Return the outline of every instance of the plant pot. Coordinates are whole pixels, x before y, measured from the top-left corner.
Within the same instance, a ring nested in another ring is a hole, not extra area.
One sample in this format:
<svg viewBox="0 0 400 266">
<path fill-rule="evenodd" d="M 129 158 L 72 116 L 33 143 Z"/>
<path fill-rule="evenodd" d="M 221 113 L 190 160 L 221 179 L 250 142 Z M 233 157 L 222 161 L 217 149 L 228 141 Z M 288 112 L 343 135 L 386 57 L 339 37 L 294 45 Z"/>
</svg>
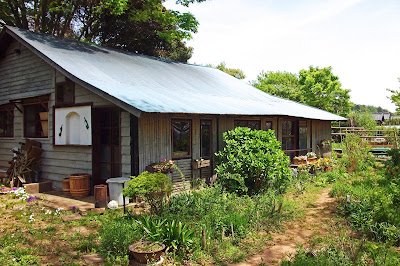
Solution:
<svg viewBox="0 0 400 266">
<path fill-rule="evenodd" d="M 63 194 L 68 196 L 72 195 L 70 193 L 70 183 L 69 178 L 65 178 L 63 179 L 62 180 L 62 186 Z"/>
<path fill-rule="evenodd" d="M 172 173 L 173 171 L 173 169 L 163 170 L 160 171 L 159 169 L 151 165 L 147 165 L 145 169 L 147 172 L 152 173 L 160 172 L 164 174 Z"/>
<path fill-rule="evenodd" d="M 107 185 L 98 185 L 94 186 L 94 192 L 95 204 L 95 208 L 106 208 L 107 206 L 108 201 L 107 200 Z"/>
<path fill-rule="evenodd" d="M 317 157 L 313 157 L 309 158 L 308 156 L 307 161 L 311 164 L 315 164 L 317 162 L 318 158 Z"/>
<path fill-rule="evenodd" d="M 293 159 L 293 164 L 298 165 L 306 164 L 307 161 L 305 160 L 294 158 Z"/>
<path fill-rule="evenodd" d="M 70 184 L 70 189 L 71 197 L 76 198 L 81 198 L 86 197 L 89 195 L 90 191 L 90 174 L 86 173 L 78 173 L 76 174 L 72 174 L 69 176 Z"/>
<path fill-rule="evenodd" d="M 198 169 L 206 167 L 209 167 L 211 163 L 210 160 L 204 160 L 202 161 L 193 161 L 192 164 L 192 169 Z"/>
<path fill-rule="evenodd" d="M 136 260 L 140 263 L 156 262 L 159 261 L 164 251 L 165 247 L 165 245 L 161 243 L 153 243 L 153 244 L 159 246 L 157 247 L 160 247 L 153 251 L 140 251 L 139 247 L 144 247 L 142 246 L 150 244 L 153 242 L 147 241 L 141 241 L 129 246 L 129 249 L 132 254 Z"/>
</svg>

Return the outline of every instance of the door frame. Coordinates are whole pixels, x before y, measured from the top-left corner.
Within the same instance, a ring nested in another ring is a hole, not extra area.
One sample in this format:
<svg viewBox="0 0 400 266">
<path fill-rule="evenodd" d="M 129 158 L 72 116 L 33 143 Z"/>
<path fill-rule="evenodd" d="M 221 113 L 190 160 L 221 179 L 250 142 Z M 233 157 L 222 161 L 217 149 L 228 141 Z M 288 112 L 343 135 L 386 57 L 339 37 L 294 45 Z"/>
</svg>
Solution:
<svg viewBox="0 0 400 266">
<path fill-rule="evenodd" d="M 95 132 L 100 129 L 100 121 L 99 113 L 106 111 L 113 111 L 118 112 L 119 143 L 119 167 L 120 171 L 118 176 L 122 176 L 122 156 L 121 133 L 121 109 L 114 107 L 101 107 L 95 108 L 94 106 L 93 110 L 92 131 L 93 129 L 92 136 L 92 182 L 93 186 L 99 184 L 105 184 L 105 179 L 100 178 L 100 154 L 99 150 L 100 140 L 100 134 Z M 112 148 L 111 151 L 111 159 L 110 163 L 112 168 L 113 162 L 114 157 L 112 153 Z M 107 178 L 111 178 L 115 176 L 111 176 Z M 111 168 L 111 172 L 114 170 Z"/>
</svg>

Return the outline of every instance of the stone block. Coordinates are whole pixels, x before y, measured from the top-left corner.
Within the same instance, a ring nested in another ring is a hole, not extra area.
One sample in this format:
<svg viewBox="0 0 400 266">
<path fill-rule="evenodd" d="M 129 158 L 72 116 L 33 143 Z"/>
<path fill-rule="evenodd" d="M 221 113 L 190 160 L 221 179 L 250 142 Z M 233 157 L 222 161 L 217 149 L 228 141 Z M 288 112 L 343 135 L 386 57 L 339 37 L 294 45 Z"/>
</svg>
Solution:
<svg viewBox="0 0 400 266">
<path fill-rule="evenodd" d="M 52 181 L 44 181 L 46 182 L 33 183 L 25 184 L 24 186 L 27 193 L 30 194 L 42 193 L 45 192 L 50 191 L 53 189 L 52 186 Z"/>
</svg>

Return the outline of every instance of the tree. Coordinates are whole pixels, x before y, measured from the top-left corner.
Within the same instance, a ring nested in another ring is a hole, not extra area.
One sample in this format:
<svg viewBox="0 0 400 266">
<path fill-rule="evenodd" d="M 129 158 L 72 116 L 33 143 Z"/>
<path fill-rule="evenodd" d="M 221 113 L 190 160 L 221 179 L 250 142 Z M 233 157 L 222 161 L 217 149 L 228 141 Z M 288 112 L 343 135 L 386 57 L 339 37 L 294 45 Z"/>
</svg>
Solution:
<svg viewBox="0 0 400 266">
<path fill-rule="evenodd" d="M 303 102 L 302 95 L 300 92 L 300 87 L 298 78 L 295 74 L 287 72 L 279 72 L 281 71 L 274 72 L 270 71 L 268 72 L 261 72 L 257 77 L 257 81 L 253 82 L 253 86 L 269 94 L 292 100 L 299 102 Z"/>
<path fill-rule="evenodd" d="M 348 115 L 351 109 L 350 95 L 349 94 L 350 90 L 340 88 L 342 87 L 337 76 L 333 75 L 331 67 L 319 68 L 310 66 L 308 70 L 301 70 L 299 74 L 299 82 L 303 99 L 303 103 L 343 116 Z"/>
<path fill-rule="evenodd" d="M 330 67 L 321 68 L 309 66 L 309 70 L 301 70 L 298 76 L 294 74 L 286 72 L 262 72 L 258 77 L 257 81 L 252 85 L 266 92 L 277 96 L 296 101 L 328 111 L 343 116 L 345 116 L 349 114 L 351 107 L 350 96 L 349 94 L 350 90 L 342 89 L 338 77 L 333 75 Z"/>
<path fill-rule="evenodd" d="M 389 113 L 389 110 L 383 108 L 379 106 L 378 107 L 370 105 L 365 105 L 355 104 L 351 107 L 351 111 L 358 112 L 365 112 L 376 113 L 380 113 L 384 112 L 385 113 Z"/>
<path fill-rule="evenodd" d="M 246 76 L 245 75 L 243 71 L 239 69 L 231 68 L 227 68 L 225 62 L 222 62 L 216 66 L 209 64 L 206 66 L 213 67 L 214 67 L 236 78 L 241 79 L 245 79 Z"/>
<path fill-rule="evenodd" d="M 396 90 L 387 89 L 387 91 L 391 92 L 392 94 L 393 95 L 386 97 L 391 100 L 392 103 L 396 105 L 396 111 L 399 115 L 400 113 L 400 91 Z M 398 78 L 399 83 L 400 82 L 400 78 Z"/>
<path fill-rule="evenodd" d="M 0 18 L 8 25 L 41 32 L 57 36 L 97 43 L 102 45 L 174 60 L 187 61 L 192 55 L 192 47 L 186 47 L 185 41 L 191 38 L 193 33 L 197 32 L 198 22 L 192 14 L 169 10 L 163 6 L 164 0 L 102 0 L 86 1 L 74 0 L 22 1 L 0 0 Z M 177 0 L 176 3 L 187 6 L 192 3 L 206 0 Z"/>
<path fill-rule="evenodd" d="M 377 124 L 373 117 L 372 113 L 370 112 L 354 112 L 348 115 L 349 121 L 348 119 L 349 126 L 356 127 L 364 127 L 365 129 L 372 130 L 376 128 L 377 126 Z"/>
</svg>

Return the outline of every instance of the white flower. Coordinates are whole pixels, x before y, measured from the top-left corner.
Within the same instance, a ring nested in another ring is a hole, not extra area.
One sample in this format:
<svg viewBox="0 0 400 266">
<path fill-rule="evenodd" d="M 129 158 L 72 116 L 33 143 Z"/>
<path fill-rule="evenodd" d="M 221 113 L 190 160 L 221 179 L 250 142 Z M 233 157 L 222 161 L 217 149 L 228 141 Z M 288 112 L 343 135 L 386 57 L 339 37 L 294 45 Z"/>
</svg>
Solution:
<svg viewBox="0 0 400 266">
<path fill-rule="evenodd" d="M 118 204 L 115 200 L 111 200 L 113 201 L 110 201 L 107 205 L 108 208 L 114 210 L 118 208 Z"/>
<path fill-rule="evenodd" d="M 47 215 L 47 214 L 51 215 L 52 214 L 51 210 L 46 210 L 45 214 Z"/>
<path fill-rule="evenodd" d="M 62 210 L 64 209 L 61 207 L 60 207 L 56 209 L 54 213 L 54 215 L 58 215 L 61 211 Z"/>
<path fill-rule="evenodd" d="M 30 223 L 31 222 L 35 221 L 34 216 L 34 214 L 31 214 L 28 222 Z"/>
</svg>

